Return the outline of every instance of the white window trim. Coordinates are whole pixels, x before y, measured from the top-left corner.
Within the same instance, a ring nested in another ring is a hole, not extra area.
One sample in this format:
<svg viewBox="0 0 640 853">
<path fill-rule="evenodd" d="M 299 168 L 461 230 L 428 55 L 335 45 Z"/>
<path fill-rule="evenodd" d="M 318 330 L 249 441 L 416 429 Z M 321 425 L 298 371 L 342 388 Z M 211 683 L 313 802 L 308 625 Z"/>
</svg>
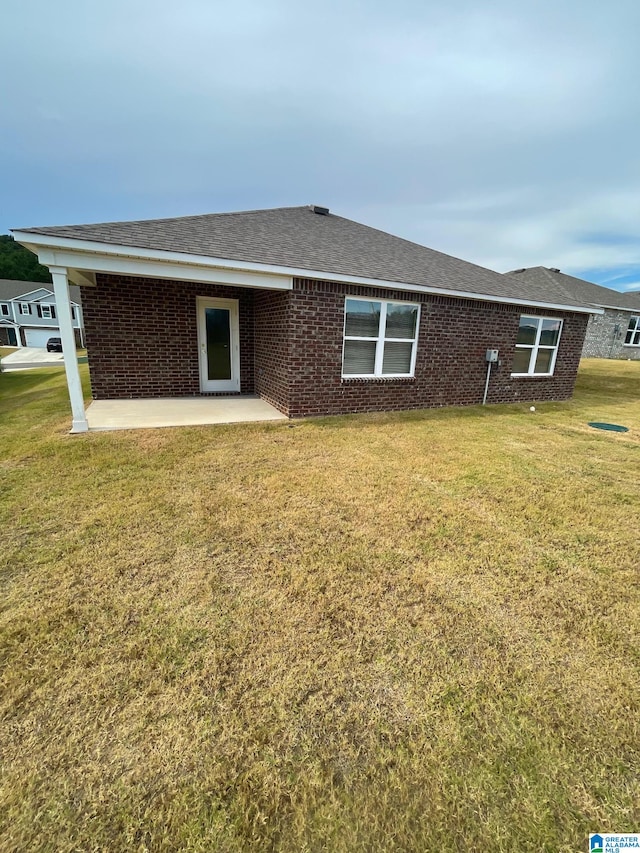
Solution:
<svg viewBox="0 0 640 853">
<path fill-rule="evenodd" d="M 640 333 L 640 315 L 632 315 L 629 320 L 629 324 L 625 332 L 625 341 L 623 346 L 628 347 L 632 347 L 636 348 L 640 347 L 640 337 L 638 343 L 628 342 L 627 344 L 626 339 L 627 335 L 631 332 L 631 342 L 636 334 Z M 635 320 L 635 325 L 632 330 L 631 325 Z"/>
<path fill-rule="evenodd" d="M 10 308 L 8 303 L 0 303 L 0 316 L 4 316 L 6 317 L 11 316 L 10 312 Z"/>
<path fill-rule="evenodd" d="M 414 302 L 407 300 L 397 300 L 389 299 L 383 300 L 373 297 L 360 297 L 347 295 L 344 302 L 343 317 L 343 339 L 341 373 L 343 380 L 358 379 L 406 379 L 414 377 L 418 343 L 421 306 L 420 302 Z M 380 303 L 381 307 L 378 336 L 373 337 L 349 335 L 346 334 L 347 300 Z M 376 342 L 376 354 L 373 374 L 344 374 L 344 356 L 345 344 L 347 340 L 353 340 L 372 341 Z M 417 308 L 415 335 L 411 338 L 385 338 L 382 332 L 386 327 L 387 304 L 409 305 Z M 399 343 L 411 343 L 412 347 L 410 373 L 394 374 L 382 373 L 382 369 L 384 353 L 384 344 L 386 340 Z"/>
<path fill-rule="evenodd" d="M 52 306 L 49 304 L 41 304 L 42 319 L 53 319 L 52 310 Z"/>
<path fill-rule="evenodd" d="M 558 317 L 534 315 L 535 314 L 521 314 L 519 318 L 519 322 L 522 317 L 530 317 L 539 321 L 534 344 L 516 344 L 514 349 L 526 349 L 531 351 L 529 363 L 529 370 L 524 373 L 511 373 L 511 377 L 548 377 L 553 376 L 560 344 L 564 324 L 564 320 Z M 540 339 L 544 320 L 549 320 L 555 322 L 560 322 L 560 327 L 556 344 L 554 346 L 544 345 L 540 345 Z M 549 372 L 543 373 L 535 373 L 531 367 L 535 367 L 538 353 L 540 349 L 545 350 L 553 350 L 552 360 Z"/>
<path fill-rule="evenodd" d="M 21 315 L 28 315 L 31 313 L 30 310 L 30 304 L 26 302 L 21 302 L 19 305 L 19 310 Z"/>
</svg>

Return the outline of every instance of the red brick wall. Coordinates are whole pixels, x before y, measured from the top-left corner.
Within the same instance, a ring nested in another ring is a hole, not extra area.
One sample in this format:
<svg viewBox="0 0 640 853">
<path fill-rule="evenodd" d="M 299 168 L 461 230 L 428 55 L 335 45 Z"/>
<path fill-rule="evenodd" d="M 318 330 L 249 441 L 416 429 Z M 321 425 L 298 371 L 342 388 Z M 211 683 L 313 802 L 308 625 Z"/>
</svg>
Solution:
<svg viewBox="0 0 640 853">
<path fill-rule="evenodd" d="M 290 291 L 268 291 L 258 290 L 255 294 L 254 328 L 255 332 L 255 389 L 258 394 L 285 414 L 289 414 L 289 393 L 291 362 L 291 342 L 289 332 Z"/>
<path fill-rule="evenodd" d="M 487 402 L 561 400 L 572 396 L 588 316 L 513 306 L 307 280 L 295 280 L 292 292 L 266 291 L 194 283 L 99 275 L 97 288 L 83 288 L 86 336 L 93 393 L 96 399 L 199 395 L 196 296 L 239 298 L 240 318 L 241 393 L 256 392 L 291 417 L 481 403 L 486 373 L 485 349 L 499 348 L 502 366 L 493 372 Z M 422 308 L 414 379 L 342 380 L 341 373 L 345 294 L 421 302 Z M 557 315 L 565 320 L 553 378 L 510 378 L 519 317 L 523 313 Z"/>
<path fill-rule="evenodd" d="M 313 415 L 473 404 L 482 402 L 486 372 L 485 351 L 489 348 L 499 348 L 503 365 L 492 374 L 488 397 L 488 403 L 536 400 L 561 400 L 571 397 L 579 362 L 587 320 L 587 315 L 529 309 L 506 305 L 322 282 L 296 279 L 293 293 L 290 322 L 292 347 L 289 414 L 293 417 Z M 401 299 L 421 302 L 421 315 L 415 375 L 413 379 L 342 380 L 341 373 L 345 294 L 377 298 Z M 510 374 L 519 319 L 522 313 L 551 315 L 565 319 L 554 376 L 549 378 L 511 378 Z"/>
<path fill-rule="evenodd" d="M 239 299 L 240 363 L 241 393 L 254 392 L 254 377 L 253 290 L 205 284 L 98 274 L 96 288 L 86 287 L 82 292 L 86 339 L 93 395 L 95 399 L 190 396 L 200 394 L 197 335 L 197 319 L 196 298 L 202 296 Z"/>
</svg>

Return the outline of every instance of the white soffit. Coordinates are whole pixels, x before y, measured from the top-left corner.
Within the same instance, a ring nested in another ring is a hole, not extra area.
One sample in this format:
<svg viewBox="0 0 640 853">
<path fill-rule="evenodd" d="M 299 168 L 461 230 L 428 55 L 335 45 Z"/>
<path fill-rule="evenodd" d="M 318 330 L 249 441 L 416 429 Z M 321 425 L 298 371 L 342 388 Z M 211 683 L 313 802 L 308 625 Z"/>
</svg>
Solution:
<svg viewBox="0 0 640 853">
<path fill-rule="evenodd" d="M 280 290 L 293 290 L 292 275 L 282 272 L 264 271 L 259 264 L 238 264 L 229 261 L 188 254 L 150 250 L 141 250 L 134 247 L 119 246 L 60 238 L 52 238 L 15 231 L 14 238 L 35 254 L 43 265 L 67 268 L 71 279 L 82 285 L 95 286 L 95 273 L 100 272 L 111 274 L 213 283 L 235 286 Z"/>
</svg>

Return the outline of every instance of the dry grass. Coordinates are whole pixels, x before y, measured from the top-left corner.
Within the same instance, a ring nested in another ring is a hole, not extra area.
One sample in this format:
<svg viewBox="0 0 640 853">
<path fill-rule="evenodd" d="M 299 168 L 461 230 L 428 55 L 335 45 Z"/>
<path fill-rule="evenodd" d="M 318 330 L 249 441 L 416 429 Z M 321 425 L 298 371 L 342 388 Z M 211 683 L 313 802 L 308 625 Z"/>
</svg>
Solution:
<svg viewBox="0 0 640 853">
<path fill-rule="evenodd" d="M 510 406 L 317 420 L 308 422 L 68 436 L 63 373 L 50 370 L 0 376 L 1 477 L 2 651 L 0 845 L 4 851 L 246 851 L 338 851 L 401 850 L 582 851 L 588 831 L 637 829 L 640 824 L 638 635 L 640 363 L 585 361 L 575 401 L 564 405 Z M 627 435 L 597 433 L 585 425 L 593 419 L 618 421 L 632 428 Z"/>
</svg>

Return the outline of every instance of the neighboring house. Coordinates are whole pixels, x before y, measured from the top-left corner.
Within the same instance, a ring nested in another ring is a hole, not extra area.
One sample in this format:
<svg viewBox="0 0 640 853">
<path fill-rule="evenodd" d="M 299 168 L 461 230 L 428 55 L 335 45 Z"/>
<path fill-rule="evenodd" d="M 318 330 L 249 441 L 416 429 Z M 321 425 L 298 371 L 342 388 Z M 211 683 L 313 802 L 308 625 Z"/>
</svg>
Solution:
<svg viewBox="0 0 640 853">
<path fill-rule="evenodd" d="M 93 398 L 97 399 L 256 393 L 290 417 L 481 403 L 487 376 L 486 350 L 500 351 L 486 390 L 488 403 L 568 399 L 572 394 L 589 315 L 603 312 L 551 282 L 528 286 L 520 277 L 500 274 L 335 215 L 324 208 L 309 206 L 157 220 L 15 230 L 14 236 L 50 268 L 58 301 L 66 299 L 69 279 L 81 285 Z M 68 351 L 66 363 L 75 432 L 87 429 L 76 361 Z"/>
<path fill-rule="evenodd" d="M 48 339 L 53 336 L 60 336 L 55 297 L 51 287 L 41 283 L 0 279 L 0 344 L 7 346 L 45 347 Z M 71 311 L 77 346 L 84 346 L 84 338 L 79 287 L 73 285 L 70 289 L 71 295 Z"/>
<path fill-rule="evenodd" d="M 591 315 L 588 323 L 582 355 L 586 357 L 629 359 L 640 359 L 640 293 L 616 291 L 563 273 L 557 268 L 534 267 L 526 269 L 515 270 L 504 275 L 517 277 L 529 287 L 538 288 L 544 286 L 548 283 L 563 290 L 567 296 L 602 309 L 604 313 L 596 315 Z"/>
</svg>

